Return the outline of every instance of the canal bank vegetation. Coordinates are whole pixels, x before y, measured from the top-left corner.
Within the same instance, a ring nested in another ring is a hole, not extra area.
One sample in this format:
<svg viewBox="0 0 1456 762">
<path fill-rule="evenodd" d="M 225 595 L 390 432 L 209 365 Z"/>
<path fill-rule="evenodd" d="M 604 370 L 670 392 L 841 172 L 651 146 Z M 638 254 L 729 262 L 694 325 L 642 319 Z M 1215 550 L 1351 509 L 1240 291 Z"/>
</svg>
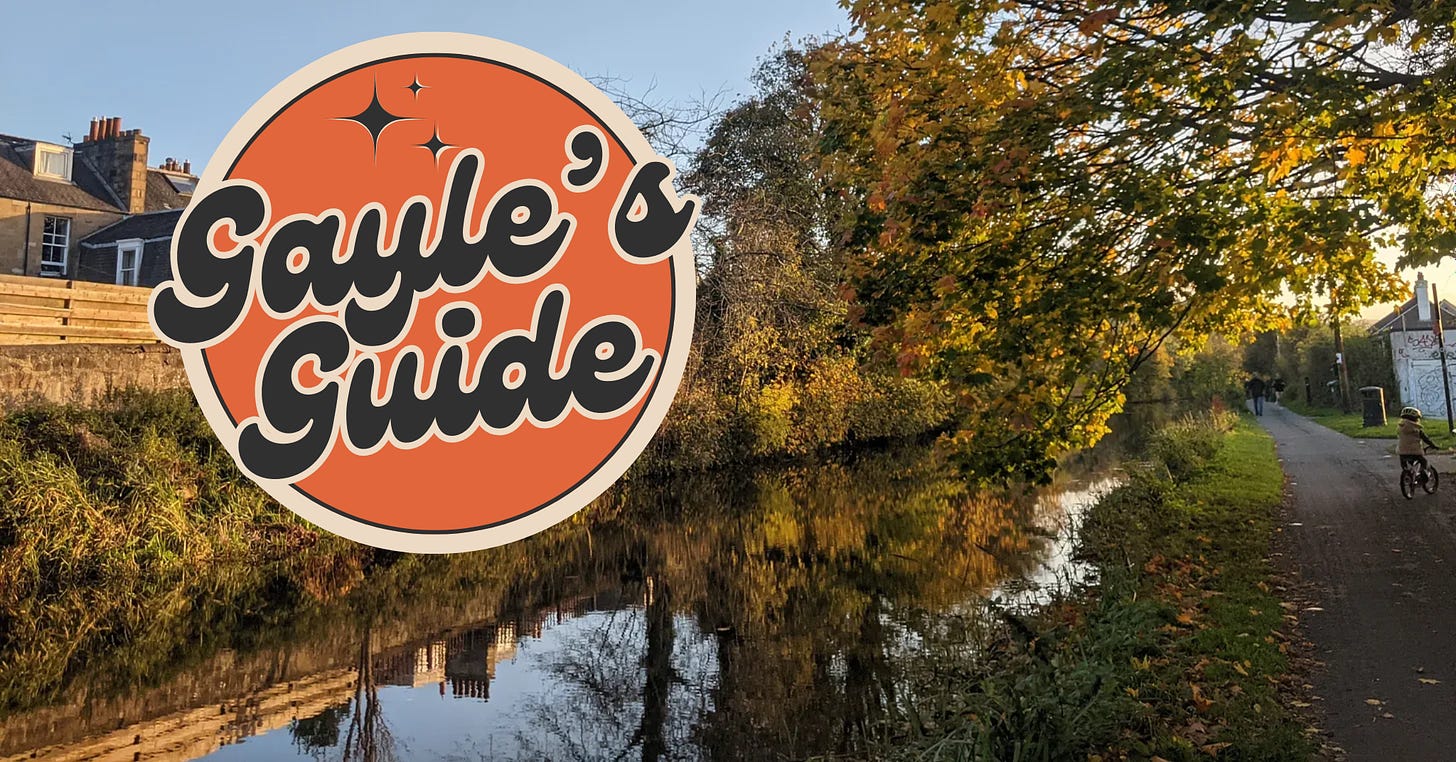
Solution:
<svg viewBox="0 0 1456 762">
<path fill-rule="evenodd" d="M 281 506 L 243 475 L 217 440 L 189 392 L 119 391 L 94 406 L 39 405 L 0 417 L 0 673 L 24 686 L 27 676 L 63 674 L 77 654 L 163 634 L 157 630 L 157 608 L 180 605 L 191 587 L 247 569 L 249 584 L 264 586 L 268 580 L 363 579 L 400 558 L 323 532 Z M 779 383 L 771 418 L 760 405 L 737 411 L 719 408 L 715 418 L 701 418 L 703 395 L 688 394 L 689 405 L 675 408 L 655 446 L 633 469 L 637 475 L 682 474 L 674 458 L 688 458 L 686 470 L 726 465 L 747 458 L 792 457 L 857 442 L 919 436 L 940 422 L 934 387 L 880 382 L 854 375 L 852 365 L 840 364 L 837 377 L 817 371 L 803 387 Z M 695 442 L 708 450 L 690 455 L 672 450 Z M 589 522 L 600 510 L 572 522 Z"/>
<path fill-rule="evenodd" d="M 673 699 L 671 715 L 713 707 L 697 726 L 717 748 L 774 748 L 793 759 L 835 748 L 858 749 L 903 697 L 898 667 L 905 642 L 980 589 L 1034 573 L 1050 541 L 1037 521 L 1060 514 L 1058 492 L 1112 477 L 1118 451 L 1084 452 L 1067 464 L 1048 493 L 980 492 L 934 462 L 924 445 L 844 453 L 780 467 L 681 474 L 673 480 L 631 480 L 571 520 L 523 541 L 477 553 L 443 556 L 325 553 L 328 546 L 299 544 L 298 556 L 267 564 L 175 563 L 164 579 L 140 580 L 108 590 L 50 591 L 22 611 L 42 622 L 12 621 L 0 653 L 0 739 L 6 735 L 6 712 L 50 704 L 143 696 L 157 688 L 173 702 L 193 695 L 189 682 L 225 697 L 246 694 L 231 676 L 224 691 L 213 674 L 235 668 L 245 681 L 267 681 L 277 668 L 280 653 L 294 653 L 285 663 L 322 667 L 355 652 L 367 630 L 378 644 L 403 645 L 456 626 L 530 621 L 588 600 L 607 610 L 625 609 L 617 625 L 637 621 L 646 631 L 619 628 L 584 651 L 547 652 L 570 689 L 619 696 L 600 717 L 598 701 L 547 702 L 556 727 L 617 727 L 630 720 L 633 696 L 663 703 L 668 693 L 643 688 L 685 679 L 712 700 Z M 622 662 L 604 687 L 592 665 L 602 659 Z M 693 642 L 712 646 L 716 659 L 687 659 Z M 677 653 L 674 659 L 638 661 L 638 646 L 652 653 Z"/>
<path fill-rule="evenodd" d="M 1029 615 L 1006 613 L 1006 634 L 983 656 L 956 667 L 937 666 L 925 674 L 924 696 L 902 735 L 887 746 L 886 753 L 905 758 L 940 759 L 1302 759 L 1314 752 L 1313 738 L 1283 692 L 1290 690 L 1289 617 L 1271 585 L 1270 544 L 1276 532 L 1283 480 L 1271 439 L 1254 425 L 1229 413 L 1211 413 L 1166 427 L 1149 442 L 1150 465 L 1130 471 L 1128 480 L 1094 505 L 1086 517 L 1076 542 L 1078 554 L 1090 565 L 1092 583 Z"/>
</svg>

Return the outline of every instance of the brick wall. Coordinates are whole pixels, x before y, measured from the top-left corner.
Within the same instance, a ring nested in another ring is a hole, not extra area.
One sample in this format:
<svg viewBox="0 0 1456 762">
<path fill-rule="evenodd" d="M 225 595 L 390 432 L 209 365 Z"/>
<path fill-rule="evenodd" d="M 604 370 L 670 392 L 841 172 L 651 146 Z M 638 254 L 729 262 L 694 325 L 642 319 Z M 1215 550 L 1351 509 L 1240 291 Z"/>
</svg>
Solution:
<svg viewBox="0 0 1456 762">
<path fill-rule="evenodd" d="M 187 387 L 186 375 L 181 356 L 174 348 L 164 345 L 137 346 L 116 344 L 100 345 L 76 344 L 72 345 L 0 346 L 0 410 L 10 410 L 36 400 L 81 404 L 91 403 L 111 389 L 133 386 L 155 389 Z"/>
</svg>

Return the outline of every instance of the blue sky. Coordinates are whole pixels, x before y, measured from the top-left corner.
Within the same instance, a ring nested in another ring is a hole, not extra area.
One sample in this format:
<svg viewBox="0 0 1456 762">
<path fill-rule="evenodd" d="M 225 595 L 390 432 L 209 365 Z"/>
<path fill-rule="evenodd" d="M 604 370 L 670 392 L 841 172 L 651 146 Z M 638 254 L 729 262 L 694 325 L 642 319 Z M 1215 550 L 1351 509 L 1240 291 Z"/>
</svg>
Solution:
<svg viewBox="0 0 1456 762">
<path fill-rule="evenodd" d="M 755 60 L 782 39 L 849 31 L 848 18 L 834 0 L 740 0 L 735 3 L 643 0 L 633 2 L 457 0 L 260 1 L 168 0 L 123 3 L 82 0 L 61 8 L 45 3 L 22 3 L 4 10 L 4 26 L 11 31 L 0 51 L 0 132 L 59 143 L 67 132 L 79 141 L 93 116 L 121 116 L 123 129 L 139 128 L 151 138 L 151 165 L 167 157 L 191 160 L 199 173 L 230 126 L 264 93 L 295 70 L 332 51 L 374 37 L 413 31 L 458 31 L 495 37 L 535 50 L 587 76 L 613 76 L 627 79 L 626 90 L 640 94 L 655 80 L 654 97 L 677 100 L 725 89 L 728 96 L 745 91 Z"/>
</svg>

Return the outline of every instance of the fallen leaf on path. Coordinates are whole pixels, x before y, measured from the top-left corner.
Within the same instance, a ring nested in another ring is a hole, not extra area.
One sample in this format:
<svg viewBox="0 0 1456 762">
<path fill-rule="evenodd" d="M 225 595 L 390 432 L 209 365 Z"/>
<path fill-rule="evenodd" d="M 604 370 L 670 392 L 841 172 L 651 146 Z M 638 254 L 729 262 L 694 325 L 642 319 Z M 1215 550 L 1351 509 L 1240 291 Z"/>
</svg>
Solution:
<svg viewBox="0 0 1456 762">
<path fill-rule="evenodd" d="M 1325 610 L 1321 607 L 1308 607 L 1304 609 L 1304 611 L 1313 612 L 1322 612 Z"/>
<path fill-rule="evenodd" d="M 1374 698 L 1367 698 L 1365 701 L 1368 705 L 1379 706 L 1383 704 L 1382 700 Z"/>
<path fill-rule="evenodd" d="M 1230 742 L 1218 742 L 1204 745 L 1200 747 L 1200 750 L 1212 756 L 1216 756 L 1222 750 L 1232 745 Z"/>
<path fill-rule="evenodd" d="M 1440 684 L 1440 680 L 1429 678 L 1418 678 L 1418 681 L 1423 684 L 1431 685 L 1435 685 Z"/>
<path fill-rule="evenodd" d="M 1395 716 L 1388 712 L 1386 712 L 1381 715 L 1382 718 L 1393 719 L 1395 718 Z"/>
</svg>

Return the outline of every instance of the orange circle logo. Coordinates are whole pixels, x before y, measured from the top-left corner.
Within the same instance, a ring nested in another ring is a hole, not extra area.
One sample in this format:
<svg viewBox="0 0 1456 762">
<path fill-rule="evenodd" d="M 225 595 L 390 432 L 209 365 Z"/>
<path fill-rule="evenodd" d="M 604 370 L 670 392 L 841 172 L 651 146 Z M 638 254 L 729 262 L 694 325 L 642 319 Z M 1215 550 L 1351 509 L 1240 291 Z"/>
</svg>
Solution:
<svg viewBox="0 0 1456 762">
<path fill-rule="evenodd" d="M 463 34 L 421 33 L 374 39 L 321 58 L 281 83 L 250 109 L 213 156 L 173 238 L 172 277 L 153 292 L 149 310 L 154 331 L 182 353 L 195 395 L 215 432 L 247 476 L 290 509 L 323 528 L 369 545 L 410 552 L 457 552 L 500 545 L 535 533 L 575 513 L 611 485 L 640 454 L 666 415 L 686 363 L 693 321 L 695 273 L 689 235 L 700 205 L 672 190 L 673 168 L 609 99 L 579 76 L 538 54 L 500 41 Z"/>
</svg>

